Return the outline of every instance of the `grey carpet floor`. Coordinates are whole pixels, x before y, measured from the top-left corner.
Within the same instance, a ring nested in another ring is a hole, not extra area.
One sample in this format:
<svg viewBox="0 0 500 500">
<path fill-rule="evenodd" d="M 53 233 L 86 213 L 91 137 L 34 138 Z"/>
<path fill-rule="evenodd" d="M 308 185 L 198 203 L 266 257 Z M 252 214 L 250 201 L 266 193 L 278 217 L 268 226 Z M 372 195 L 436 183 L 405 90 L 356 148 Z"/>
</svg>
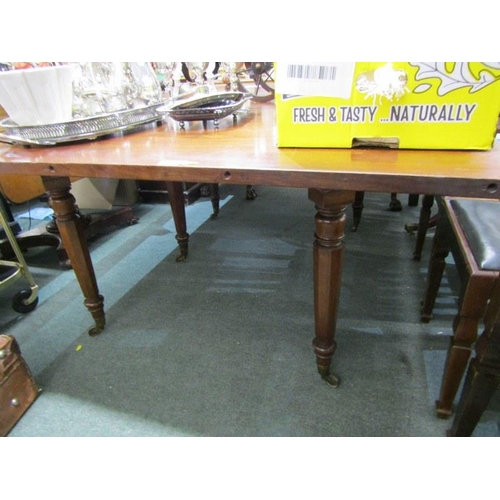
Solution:
<svg viewBox="0 0 500 500">
<path fill-rule="evenodd" d="M 338 347 L 332 365 L 343 381 L 338 389 L 330 389 L 317 375 L 311 343 L 313 336 L 312 254 L 314 208 L 305 190 L 257 187 L 258 197 L 254 202 L 245 201 L 243 186 L 221 186 L 222 205 L 219 218 L 210 221 L 211 205 L 205 198 L 186 208 L 191 251 L 188 260 L 180 264 L 169 205 L 137 204 L 134 209 L 140 223 L 110 232 L 89 244 L 107 313 L 107 327 L 99 337 L 89 337 L 87 331 L 92 323 L 72 271 L 60 270 L 53 248 L 33 249 L 27 253 L 27 262 L 40 288 L 40 303 L 34 311 L 22 316 L 10 308 L 10 299 L 23 282 L 0 290 L 0 332 L 15 336 L 29 366 L 43 393 L 10 433 L 11 437 L 34 436 L 444 436 L 451 422 L 440 420 L 433 414 L 456 304 L 457 282 L 449 263 L 432 323 L 419 323 L 419 304 L 423 294 L 432 230 L 428 235 L 421 263 L 411 260 L 415 238 L 404 231 L 404 223 L 417 221 L 419 207 L 408 207 L 402 194 L 403 212 L 388 212 L 389 194 L 367 193 L 361 225 L 356 233 L 347 230 L 345 262 L 337 335 Z M 474 436 L 499 436 L 500 404 L 495 399 L 479 424 Z"/>
</svg>

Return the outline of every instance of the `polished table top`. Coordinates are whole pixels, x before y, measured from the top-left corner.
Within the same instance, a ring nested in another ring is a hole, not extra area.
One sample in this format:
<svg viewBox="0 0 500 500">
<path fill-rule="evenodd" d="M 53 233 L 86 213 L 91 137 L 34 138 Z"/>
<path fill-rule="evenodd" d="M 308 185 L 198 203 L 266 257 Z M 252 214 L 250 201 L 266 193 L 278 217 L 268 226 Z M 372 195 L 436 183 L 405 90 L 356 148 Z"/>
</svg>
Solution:
<svg viewBox="0 0 500 500">
<path fill-rule="evenodd" d="M 78 211 L 70 192 L 70 179 L 82 177 L 157 180 L 166 180 L 180 245 L 187 252 L 188 235 L 186 228 L 181 182 L 197 182 L 266 185 L 309 188 L 309 198 L 316 204 L 315 239 L 313 247 L 315 328 L 314 349 L 318 373 L 332 386 L 337 387 L 340 379 L 330 371 L 331 360 L 336 349 L 335 333 L 342 272 L 342 259 L 346 208 L 353 200 L 355 191 L 374 191 L 492 198 L 499 199 L 500 173 L 500 145 L 489 151 L 438 151 L 362 149 L 281 149 L 276 146 L 276 129 L 274 103 L 251 104 L 248 113 L 235 121 L 223 118 L 217 130 L 210 121 L 205 126 L 200 122 L 188 123 L 183 131 L 177 123 L 167 120 L 162 125 L 152 124 L 128 133 L 118 134 L 98 140 L 48 147 L 27 148 L 0 144 L 0 174 L 41 177 L 57 219 L 58 229 L 85 298 L 85 304 L 95 321 L 95 326 L 88 331 L 92 335 L 98 335 L 105 327 L 104 299 L 100 294 Z M 500 330 L 500 286 L 486 314 L 488 327 L 483 336 Z M 495 358 L 500 381 L 500 359 Z M 490 374 L 491 363 L 485 368 Z"/>
<path fill-rule="evenodd" d="M 351 190 L 424 193 L 461 196 L 498 198 L 500 178 L 500 149 L 499 145 L 490 151 L 428 151 L 414 150 L 277 148 L 276 143 L 276 127 L 274 103 L 252 103 L 246 115 L 239 116 L 235 124 L 230 117 L 222 120 L 217 130 L 210 121 L 205 128 L 201 122 L 186 123 L 186 129 L 182 130 L 177 123 L 168 119 L 161 125 L 151 124 L 135 131 L 101 139 L 51 147 L 36 147 L 30 148 L 0 144 L 0 172 L 6 174 L 50 176 L 100 177 L 242 184 L 265 184 L 279 186 Z"/>
</svg>

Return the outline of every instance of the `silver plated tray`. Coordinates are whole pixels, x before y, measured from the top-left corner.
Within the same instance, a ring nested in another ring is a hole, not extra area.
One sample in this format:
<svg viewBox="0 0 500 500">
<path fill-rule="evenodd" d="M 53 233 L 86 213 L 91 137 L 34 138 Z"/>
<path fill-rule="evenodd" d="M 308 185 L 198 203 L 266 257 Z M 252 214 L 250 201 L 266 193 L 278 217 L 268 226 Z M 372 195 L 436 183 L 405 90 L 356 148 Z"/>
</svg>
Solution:
<svg viewBox="0 0 500 500">
<path fill-rule="evenodd" d="M 192 121 L 201 121 L 213 120 L 217 124 L 218 120 L 235 113 L 240 110 L 244 103 L 250 99 L 250 95 L 240 92 L 224 92 L 220 93 L 190 98 L 172 105 L 161 107 L 157 110 L 179 122 Z"/>
<path fill-rule="evenodd" d="M 156 104 L 140 108 L 127 110 L 54 124 L 30 126 L 19 126 L 10 118 L 0 121 L 0 142 L 6 142 L 10 144 L 31 145 L 43 145 L 47 146 L 86 139 L 91 140 L 101 136 L 130 129 L 154 121 L 161 121 L 164 115 L 157 110 L 163 103 Z"/>
</svg>

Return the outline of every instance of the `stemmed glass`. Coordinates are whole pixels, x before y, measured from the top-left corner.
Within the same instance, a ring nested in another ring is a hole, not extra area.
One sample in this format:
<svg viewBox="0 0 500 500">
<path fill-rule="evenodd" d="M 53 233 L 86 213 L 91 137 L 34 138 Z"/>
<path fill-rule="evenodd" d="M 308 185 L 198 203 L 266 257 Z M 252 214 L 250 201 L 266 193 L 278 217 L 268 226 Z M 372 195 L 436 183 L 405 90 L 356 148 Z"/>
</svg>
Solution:
<svg viewBox="0 0 500 500">
<path fill-rule="evenodd" d="M 190 73 L 194 75 L 195 84 L 198 92 L 203 93 L 208 93 L 209 91 L 208 87 L 205 83 L 204 75 L 207 68 L 208 68 L 209 62 L 186 62 L 186 65 Z"/>
<path fill-rule="evenodd" d="M 154 67 L 156 72 L 160 77 L 160 83 L 164 85 L 167 103 L 168 102 L 172 101 L 174 97 L 174 90 L 175 84 L 174 75 L 177 68 L 178 64 L 177 62 L 153 62 Z"/>
<path fill-rule="evenodd" d="M 225 72 L 227 76 L 226 77 L 228 81 L 227 86 L 228 89 L 234 92 L 238 91 L 238 76 L 237 72 L 238 68 L 238 62 L 223 62 L 222 65 Z"/>
<path fill-rule="evenodd" d="M 111 62 L 80 62 L 76 63 L 69 63 L 74 66 L 73 97 L 73 117 L 80 118 L 99 115 L 122 110 L 127 108 L 126 98 L 122 93 L 117 82 L 117 76 L 120 70 L 119 65 Z"/>
</svg>

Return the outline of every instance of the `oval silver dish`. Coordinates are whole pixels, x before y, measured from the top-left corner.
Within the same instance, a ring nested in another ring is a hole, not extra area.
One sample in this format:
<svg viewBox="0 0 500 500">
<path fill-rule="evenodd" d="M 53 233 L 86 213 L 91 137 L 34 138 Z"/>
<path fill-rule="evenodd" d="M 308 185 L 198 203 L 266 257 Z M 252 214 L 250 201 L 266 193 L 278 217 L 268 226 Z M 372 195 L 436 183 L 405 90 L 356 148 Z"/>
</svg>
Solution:
<svg viewBox="0 0 500 500">
<path fill-rule="evenodd" d="M 158 111 L 163 113 L 173 119 L 180 122 L 188 121 L 211 120 L 216 121 L 232 114 L 236 113 L 251 96 L 240 92 L 224 92 L 222 93 L 212 94 L 191 98 L 175 104 L 159 108 Z"/>
<path fill-rule="evenodd" d="M 20 126 L 9 118 L 0 121 L 0 126 L 3 130 L 0 134 L 0 141 L 12 144 L 29 145 L 55 145 L 61 143 L 77 141 L 85 139 L 91 140 L 101 136 L 130 129 L 154 121 L 161 121 L 163 116 L 158 110 L 162 103 L 156 104 L 139 108 L 127 110 L 54 124 L 30 126 Z"/>
</svg>

